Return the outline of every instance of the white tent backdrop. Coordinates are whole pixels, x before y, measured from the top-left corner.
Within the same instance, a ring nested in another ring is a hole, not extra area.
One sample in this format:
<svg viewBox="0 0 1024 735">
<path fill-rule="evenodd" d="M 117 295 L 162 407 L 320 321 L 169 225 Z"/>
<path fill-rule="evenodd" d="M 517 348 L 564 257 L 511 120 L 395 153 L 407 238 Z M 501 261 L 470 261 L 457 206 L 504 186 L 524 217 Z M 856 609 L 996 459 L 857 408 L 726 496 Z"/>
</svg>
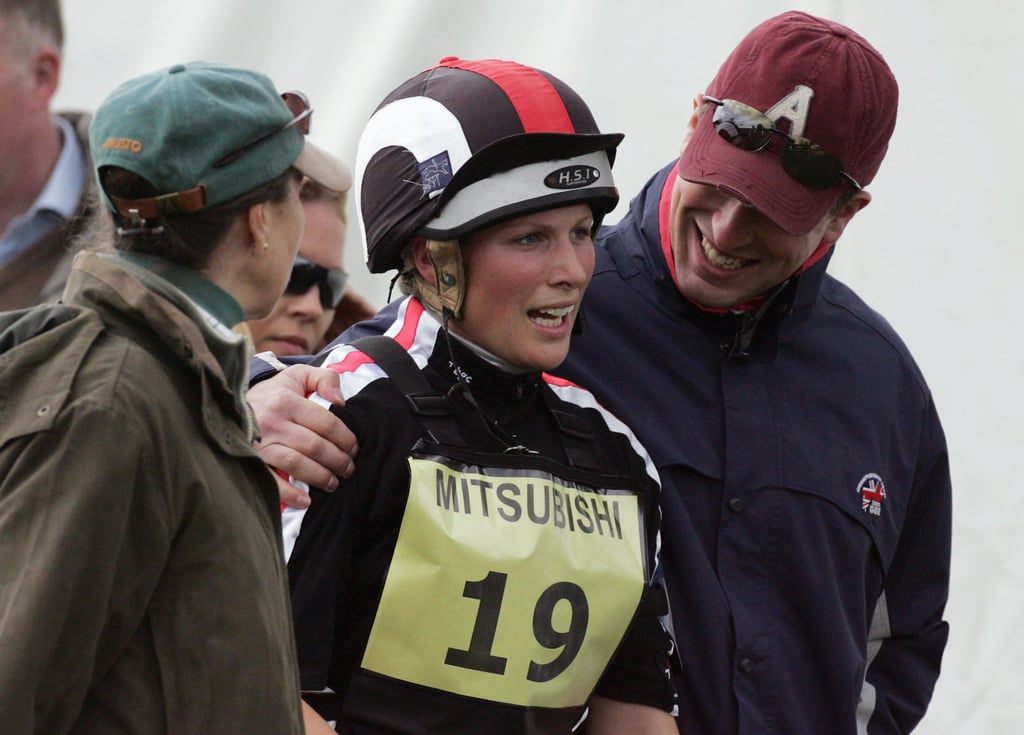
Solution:
<svg viewBox="0 0 1024 735">
<path fill-rule="evenodd" d="M 757 22 L 791 7 L 834 18 L 860 31 L 884 53 L 900 81 L 902 96 L 896 132 L 885 164 L 873 185 L 874 203 L 858 216 L 839 245 L 832 269 L 892 321 L 914 352 L 936 396 L 950 443 L 956 499 L 950 645 L 932 707 L 918 731 L 927 735 L 1010 735 L 1024 728 L 1024 499 L 1017 486 L 1024 474 L 1020 338 L 1013 325 L 1024 254 L 1019 253 L 1019 214 L 1024 143 L 1016 135 L 1024 119 L 1024 54 L 1019 36 L 1024 6 L 1014 0 L 835 0 L 818 2 L 602 0 L 358 0 L 177 0 L 167 3 L 120 0 L 65 0 L 67 39 L 63 80 L 55 102 L 59 108 L 95 108 L 117 82 L 176 62 L 204 59 L 255 67 L 269 74 L 280 88 L 306 90 L 316 109 L 311 137 L 352 163 L 359 130 L 377 102 L 397 83 L 445 56 L 509 58 L 550 70 L 577 88 L 592 106 L 603 129 L 626 131 L 615 172 L 626 202 L 650 174 L 674 157 L 694 92 L 701 91 L 733 45 Z M 388 279 L 365 273 L 360 232 L 352 227 L 347 259 L 355 287 L 377 305 L 385 303 Z M 619 219 L 624 203 L 608 219 Z"/>
</svg>

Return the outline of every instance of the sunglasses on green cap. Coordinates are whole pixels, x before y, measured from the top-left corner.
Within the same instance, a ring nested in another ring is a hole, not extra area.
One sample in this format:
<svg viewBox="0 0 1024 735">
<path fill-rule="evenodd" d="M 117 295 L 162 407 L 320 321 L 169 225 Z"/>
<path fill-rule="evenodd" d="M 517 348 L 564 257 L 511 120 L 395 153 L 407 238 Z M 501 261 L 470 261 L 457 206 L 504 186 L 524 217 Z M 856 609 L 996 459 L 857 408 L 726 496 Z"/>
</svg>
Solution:
<svg viewBox="0 0 1024 735">
<path fill-rule="evenodd" d="M 246 144 L 232 153 L 228 154 L 214 162 L 213 167 L 220 168 L 233 162 L 261 144 L 291 128 L 297 126 L 304 136 L 309 134 L 313 109 L 307 96 L 299 91 L 288 91 L 280 95 L 293 115 L 292 119 L 276 130 Z"/>
</svg>

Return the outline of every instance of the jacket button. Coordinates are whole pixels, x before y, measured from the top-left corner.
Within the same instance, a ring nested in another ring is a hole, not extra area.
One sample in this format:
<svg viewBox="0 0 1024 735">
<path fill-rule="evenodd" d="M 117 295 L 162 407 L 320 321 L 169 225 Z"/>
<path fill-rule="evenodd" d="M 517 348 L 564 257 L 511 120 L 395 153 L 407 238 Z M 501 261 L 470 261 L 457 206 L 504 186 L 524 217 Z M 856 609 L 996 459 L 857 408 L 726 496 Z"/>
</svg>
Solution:
<svg viewBox="0 0 1024 735">
<path fill-rule="evenodd" d="M 745 502 L 743 498 L 736 497 L 729 500 L 727 504 L 728 508 L 732 511 L 738 513 L 742 512 L 745 508 Z"/>
<path fill-rule="evenodd" d="M 745 673 L 749 673 L 753 671 L 754 667 L 754 662 L 748 658 L 744 658 L 739 661 L 738 666 L 741 672 Z"/>
</svg>

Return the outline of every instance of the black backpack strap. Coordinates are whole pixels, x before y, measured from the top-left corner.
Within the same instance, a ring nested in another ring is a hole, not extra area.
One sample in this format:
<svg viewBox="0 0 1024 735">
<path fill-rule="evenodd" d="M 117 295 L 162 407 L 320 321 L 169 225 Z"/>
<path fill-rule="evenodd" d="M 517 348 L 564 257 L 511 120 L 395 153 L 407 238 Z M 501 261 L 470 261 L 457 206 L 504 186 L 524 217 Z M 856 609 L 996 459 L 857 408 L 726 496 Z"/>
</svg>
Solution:
<svg viewBox="0 0 1024 735">
<path fill-rule="evenodd" d="M 607 471 L 594 453 L 594 444 L 595 436 L 594 429 L 590 422 L 584 418 L 568 411 L 560 405 L 557 397 L 546 383 L 542 388 L 543 397 L 559 429 L 565 449 L 567 462 L 570 466 L 582 469 L 598 471 Z"/>
<path fill-rule="evenodd" d="M 383 335 L 373 335 L 354 340 L 351 345 L 368 355 L 385 371 L 396 386 L 403 393 L 427 434 L 427 439 L 435 443 L 462 446 L 464 443 L 453 415 L 452 407 L 447 398 L 433 389 L 407 351 L 391 338 Z"/>
<path fill-rule="evenodd" d="M 351 345 L 368 355 L 385 371 L 396 386 L 404 395 L 421 424 L 429 441 L 450 446 L 466 446 L 454 417 L 453 407 L 449 397 L 438 393 L 429 383 L 407 351 L 391 338 L 383 335 L 373 335 L 354 340 Z M 559 429 L 566 451 L 566 460 L 571 467 L 600 472 L 604 467 L 594 453 L 594 430 L 587 420 L 565 410 L 549 387 L 544 385 L 541 392 Z M 456 391 L 457 395 L 469 402 L 472 410 L 466 413 L 467 419 L 479 423 L 474 429 L 480 440 L 495 444 L 491 451 L 503 451 L 509 449 L 509 444 L 495 433 L 495 428 L 489 425 L 470 395 Z"/>
</svg>

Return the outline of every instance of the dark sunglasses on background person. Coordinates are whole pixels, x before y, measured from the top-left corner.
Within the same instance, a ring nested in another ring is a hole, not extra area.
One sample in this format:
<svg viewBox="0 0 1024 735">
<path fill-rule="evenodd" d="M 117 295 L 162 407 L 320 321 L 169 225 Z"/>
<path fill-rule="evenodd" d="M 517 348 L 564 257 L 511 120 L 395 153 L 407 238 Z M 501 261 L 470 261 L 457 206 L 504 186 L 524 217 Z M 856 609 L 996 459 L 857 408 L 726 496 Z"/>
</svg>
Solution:
<svg viewBox="0 0 1024 735">
<path fill-rule="evenodd" d="M 296 125 L 304 136 L 309 134 L 313 109 L 307 96 L 299 91 L 288 91 L 280 95 L 293 115 L 293 119 L 286 123 L 281 127 L 244 145 L 235 151 L 219 159 L 213 164 L 213 168 L 220 168 L 236 160 L 257 146 Z"/>
<path fill-rule="evenodd" d="M 349 274 L 340 269 L 329 269 L 315 263 L 301 256 L 297 256 L 293 265 L 290 277 L 285 290 L 285 294 L 298 295 L 306 294 L 314 285 L 319 287 L 320 301 L 325 310 L 334 309 L 341 300 L 345 290 Z"/>
<path fill-rule="evenodd" d="M 844 180 L 858 190 L 862 188 L 858 182 L 843 170 L 840 162 L 833 154 L 803 138 L 794 138 L 776 128 L 773 120 L 755 108 L 733 99 L 719 99 L 705 95 L 704 100 L 716 106 L 712 123 L 719 135 L 728 142 L 744 150 L 753 152 L 765 150 L 777 135 L 787 142 L 781 153 L 782 167 L 789 176 L 809 188 L 817 190 L 827 190 Z"/>
</svg>

